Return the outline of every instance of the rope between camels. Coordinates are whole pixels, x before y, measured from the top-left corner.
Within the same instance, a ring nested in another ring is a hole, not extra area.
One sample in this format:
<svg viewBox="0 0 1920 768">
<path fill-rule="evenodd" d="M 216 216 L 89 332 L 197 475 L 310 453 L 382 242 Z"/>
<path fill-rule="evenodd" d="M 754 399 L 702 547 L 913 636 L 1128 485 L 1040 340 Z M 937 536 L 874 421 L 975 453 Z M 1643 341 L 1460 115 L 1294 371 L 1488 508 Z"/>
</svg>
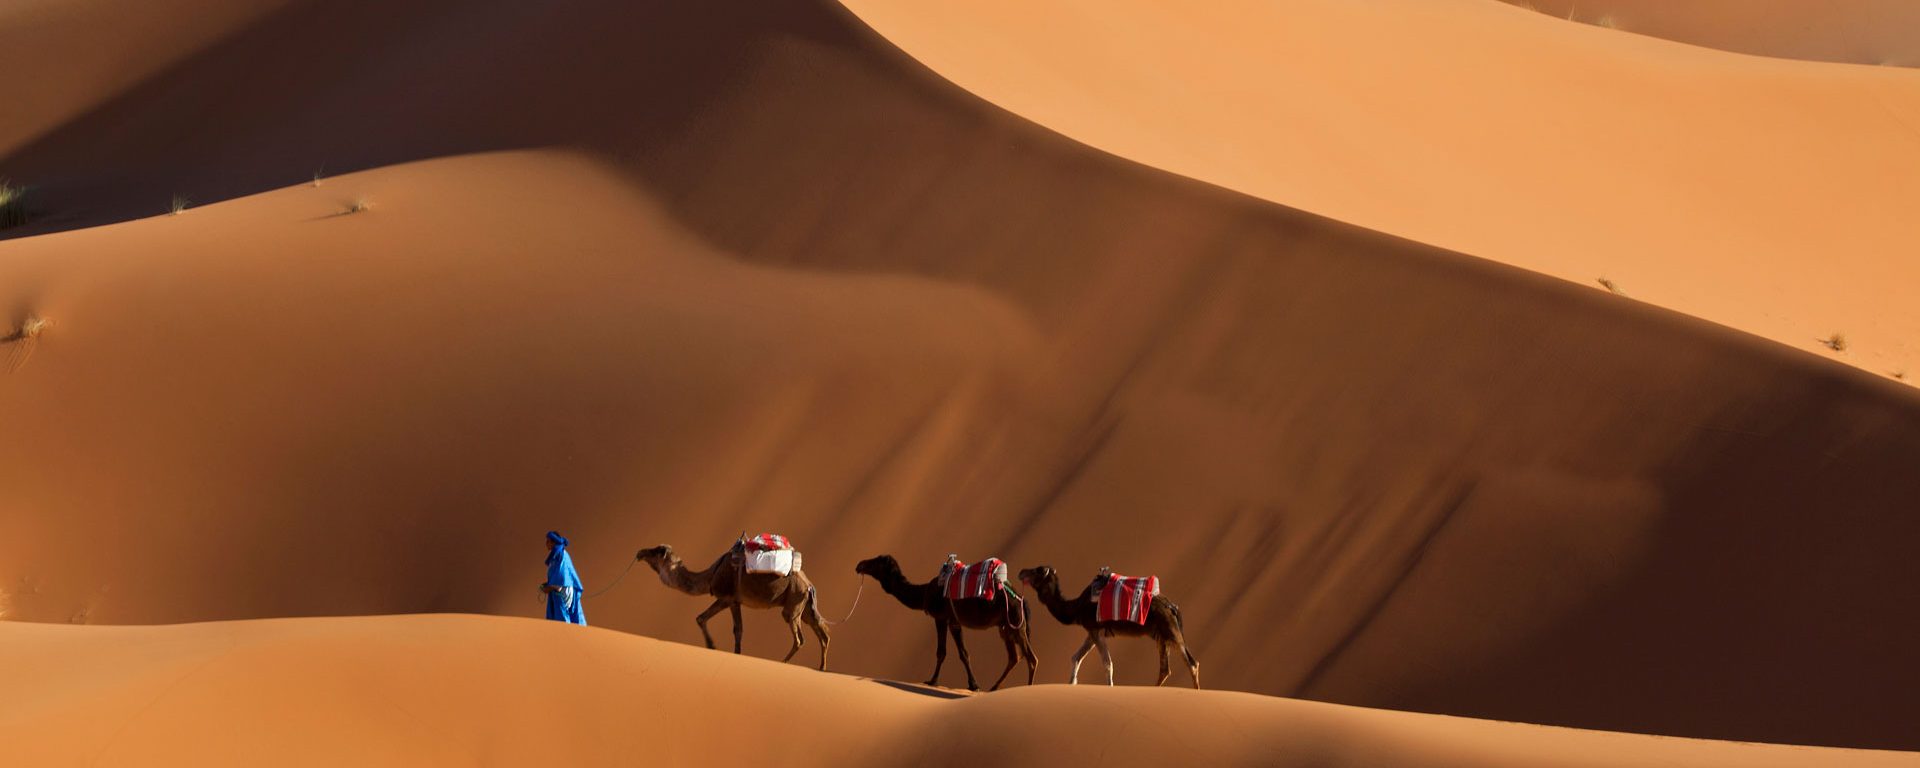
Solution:
<svg viewBox="0 0 1920 768">
<path fill-rule="evenodd" d="M 866 581 L 866 577 L 863 573 L 860 580 L 860 584 L 856 592 L 856 596 L 845 618 L 838 621 L 827 619 L 826 620 L 829 625 L 836 625 L 844 623 L 849 620 L 857 608 Z"/>
</svg>

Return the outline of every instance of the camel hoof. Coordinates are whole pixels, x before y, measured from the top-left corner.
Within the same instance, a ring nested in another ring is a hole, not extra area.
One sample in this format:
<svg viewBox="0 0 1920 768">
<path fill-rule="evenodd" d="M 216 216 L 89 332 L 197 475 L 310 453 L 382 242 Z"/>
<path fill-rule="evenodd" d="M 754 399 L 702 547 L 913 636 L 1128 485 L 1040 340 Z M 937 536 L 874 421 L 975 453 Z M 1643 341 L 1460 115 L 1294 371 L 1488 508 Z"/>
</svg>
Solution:
<svg viewBox="0 0 1920 768">
<path fill-rule="evenodd" d="M 923 682 L 922 684 L 931 687 L 938 687 L 938 683 L 937 678 L 933 678 Z"/>
</svg>

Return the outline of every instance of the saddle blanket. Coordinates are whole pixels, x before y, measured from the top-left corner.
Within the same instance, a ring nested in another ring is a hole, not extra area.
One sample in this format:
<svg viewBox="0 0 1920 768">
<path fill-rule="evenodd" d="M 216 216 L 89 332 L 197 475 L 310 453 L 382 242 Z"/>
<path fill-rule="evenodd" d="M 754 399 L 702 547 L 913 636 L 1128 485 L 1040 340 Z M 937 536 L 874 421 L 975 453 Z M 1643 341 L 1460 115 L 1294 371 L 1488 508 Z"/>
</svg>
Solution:
<svg viewBox="0 0 1920 768">
<path fill-rule="evenodd" d="M 792 571 L 800 568 L 800 554 L 793 549 L 789 540 L 777 534 L 763 533 L 746 541 L 744 549 L 744 570 L 748 573 L 789 575 Z"/>
<path fill-rule="evenodd" d="M 945 594 L 950 600 L 971 599 L 984 599 L 991 600 L 997 598 L 1000 587 L 1007 579 L 1008 566 L 998 558 L 988 558 L 970 565 L 958 563 L 946 577 Z"/>
<path fill-rule="evenodd" d="M 788 550 L 792 549 L 791 543 L 786 537 L 770 533 L 764 533 L 747 540 L 745 546 L 748 551 Z"/>
<path fill-rule="evenodd" d="M 1107 577 L 1105 585 L 1099 590 L 1097 617 L 1099 621 L 1123 621 L 1146 624 L 1152 601 L 1160 592 L 1158 576 L 1140 577 L 1127 577 L 1116 574 Z"/>
</svg>

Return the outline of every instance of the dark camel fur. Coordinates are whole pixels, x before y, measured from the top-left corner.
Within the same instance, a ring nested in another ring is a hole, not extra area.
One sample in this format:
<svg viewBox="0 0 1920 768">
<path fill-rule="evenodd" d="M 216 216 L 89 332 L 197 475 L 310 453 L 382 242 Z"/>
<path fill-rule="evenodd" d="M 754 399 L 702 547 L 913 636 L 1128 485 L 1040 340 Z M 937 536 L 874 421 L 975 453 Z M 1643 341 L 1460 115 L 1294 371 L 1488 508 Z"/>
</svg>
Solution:
<svg viewBox="0 0 1920 768">
<path fill-rule="evenodd" d="M 1028 684 L 1033 685 L 1038 659 L 1031 646 L 1028 630 L 1031 611 L 1010 584 L 992 600 L 976 599 L 949 600 L 940 589 L 937 579 L 921 584 L 908 582 L 895 558 L 889 555 L 881 555 L 856 564 L 855 573 L 873 577 L 888 594 L 910 609 L 923 612 L 934 620 L 936 635 L 936 666 L 926 685 L 938 685 L 939 674 L 947 654 L 947 637 L 951 635 L 965 671 L 969 690 L 979 690 L 960 629 L 996 629 L 1004 642 L 1008 658 L 1007 665 L 990 690 L 997 690 L 1022 657 L 1028 666 Z"/>
<path fill-rule="evenodd" d="M 740 653 L 743 633 L 741 608 L 780 608 L 791 632 L 792 646 L 783 661 L 790 661 L 805 643 L 800 622 L 805 622 L 819 639 L 821 650 L 819 669 L 825 669 L 830 638 L 818 603 L 817 590 L 800 569 L 796 568 L 789 575 L 745 573 L 743 569 L 744 559 L 740 544 L 723 554 L 707 570 L 690 571 L 667 544 L 639 551 L 636 558 L 654 568 L 664 585 L 687 594 L 713 596 L 714 602 L 695 618 L 709 649 L 716 648 L 706 622 L 722 610 L 730 610 L 733 623 L 734 653 Z"/>
<path fill-rule="evenodd" d="M 1080 664 L 1090 649 L 1098 648 L 1106 669 L 1108 685 L 1113 685 L 1114 668 L 1106 639 L 1113 636 L 1150 637 L 1158 643 L 1160 654 L 1160 673 L 1156 685 L 1163 685 L 1170 676 L 1169 645 L 1177 645 L 1185 659 L 1196 689 L 1200 688 L 1199 665 L 1185 642 L 1181 613 L 1178 606 L 1162 595 L 1152 599 L 1147 622 L 1143 625 L 1128 621 L 1099 621 L 1097 604 L 1092 595 L 1091 584 L 1070 600 L 1062 596 L 1056 571 L 1047 565 L 1020 570 L 1019 580 L 1034 588 L 1037 597 L 1057 620 L 1064 624 L 1078 626 L 1087 631 L 1089 637 L 1072 657 L 1070 684 L 1076 683 Z"/>
</svg>

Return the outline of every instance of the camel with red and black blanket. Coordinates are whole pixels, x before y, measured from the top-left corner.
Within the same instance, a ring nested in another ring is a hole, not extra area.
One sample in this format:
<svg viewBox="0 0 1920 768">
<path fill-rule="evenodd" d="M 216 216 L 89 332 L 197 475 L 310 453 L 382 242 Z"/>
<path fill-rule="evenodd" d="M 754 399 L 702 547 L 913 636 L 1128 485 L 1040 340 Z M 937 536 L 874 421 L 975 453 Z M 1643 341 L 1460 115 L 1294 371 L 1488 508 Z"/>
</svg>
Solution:
<svg viewBox="0 0 1920 768">
<path fill-rule="evenodd" d="M 1022 658 L 1028 667 L 1028 685 L 1033 683 L 1038 660 L 1031 646 L 1028 629 L 1031 612 L 1023 598 L 1005 580 L 1006 564 L 993 558 L 969 565 L 950 557 L 940 576 L 921 584 L 907 580 L 897 560 L 891 555 L 879 555 L 856 564 L 855 573 L 873 577 L 888 594 L 910 609 L 920 611 L 934 620 L 936 635 L 936 666 L 926 685 L 936 685 L 947 654 L 947 640 L 950 634 L 966 673 L 968 690 L 978 690 L 961 629 L 994 629 L 1000 635 L 1008 656 L 1007 665 L 990 690 L 998 688 Z"/>
</svg>

